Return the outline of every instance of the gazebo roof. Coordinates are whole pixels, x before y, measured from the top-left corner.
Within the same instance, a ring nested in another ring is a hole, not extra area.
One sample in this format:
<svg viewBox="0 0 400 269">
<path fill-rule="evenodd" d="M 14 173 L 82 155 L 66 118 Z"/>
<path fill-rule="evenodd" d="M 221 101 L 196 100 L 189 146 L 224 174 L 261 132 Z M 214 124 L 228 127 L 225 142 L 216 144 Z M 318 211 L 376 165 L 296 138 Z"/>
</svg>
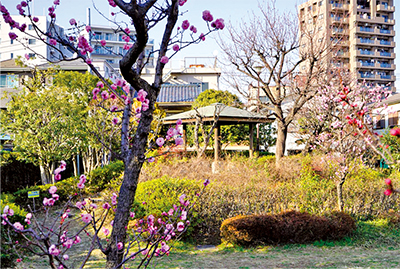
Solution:
<svg viewBox="0 0 400 269">
<path fill-rule="evenodd" d="M 225 125 L 241 123 L 262 123 L 271 122 L 274 120 L 264 115 L 233 107 L 229 106 L 219 103 L 215 103 L 208 106 L 199 108 L 197 110 L 192 110 L 185 112 L 169 116 L 164 119 L 164 124 L 171 124 L 175 123 L 179 119 L 181 119 L 183 123 L 194 123 L 196 119 L 196 115 L 199 114 L 202 118 L 204 122 L 214 122 L 214 117 L 219 115 L 218 121 L 221 125 Z"/>
</svg>

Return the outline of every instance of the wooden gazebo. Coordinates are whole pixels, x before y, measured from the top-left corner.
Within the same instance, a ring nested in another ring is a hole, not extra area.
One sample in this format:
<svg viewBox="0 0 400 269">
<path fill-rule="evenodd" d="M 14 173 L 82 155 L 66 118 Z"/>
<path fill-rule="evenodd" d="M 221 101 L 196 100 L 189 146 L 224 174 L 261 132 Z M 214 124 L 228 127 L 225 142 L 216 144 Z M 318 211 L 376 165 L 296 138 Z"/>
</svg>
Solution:
<svg viewBox="0 0 400 269">
<path fill-rule="evenodd" d="M 212 125 L 216 119 L 217 122 L 214 131 L 214 152 L 215 160 L 217 161 L 219 157 L 220 145 L 219 139 L 220 135 L 220 126 L 224 125 L 243 124 L 249 124 L 250 130 L 249 143 L 249 154 L 252 158 L 254 149 L 253 144 L 253 134 L 254 126 L 259 123 L 267 123 L 272 122 L 275 120 L 264 115 L 233 107 L 218 103 L 214 103 L 214 104 L 185 112 L 169 116 L 163 119 L 163 124 L 174 124 L 179 119 L 181 118 L 184 129 L 183 136 L 184 134 L 185 152 L 186 150 L 186 128 L 187 124 L 195 124 L 197 116 L 201 116 L 203 124 Z"/>
</svg>

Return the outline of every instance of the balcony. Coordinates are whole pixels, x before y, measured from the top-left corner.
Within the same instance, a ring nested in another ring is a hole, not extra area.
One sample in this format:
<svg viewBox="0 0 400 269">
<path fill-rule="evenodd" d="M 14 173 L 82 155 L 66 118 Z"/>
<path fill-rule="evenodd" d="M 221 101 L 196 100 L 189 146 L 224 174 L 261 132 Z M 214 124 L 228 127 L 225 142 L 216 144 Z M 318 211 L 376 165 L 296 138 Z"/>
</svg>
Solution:
<svg viewBox="0 0 400 269">
<path fill-rule="evenodd" d="M 370 73 L 358 73 L 357 77 L 360 79 L 360 78 L 363 79 L 375 79 L 375 75 Z"/>
<path fill-rule="evenodd" d="M 386 52 L 380 52 L 379 55 L 381 57 L 390 58 L 394 58 L 395 56 L 395 54 L 394 53 Z"/>
<path fill-rule="evenodd" d="M 394 36 L 395 35 L 395 31 L 394 30 L 384 29 L 375 29 L 375 34 L 380 35 L 390 36 Z"/>
<path fill-rule="evenodd" d="M 340 52 L 336 53 L 335 57 L 348 58 L 349 58 L 349 52 Z"/>
<path fill-rule="evenodd" d="M 393 6 L 386 5 L 380 4 L 378 6 L 377 4 L 377 9 L 378 13 L 380 11 L 393 12 L 395 11 L 395 7 Z"/>
<path fill-rule="evenodd" d="M 379 75 L 379 78 L 385 80 L 394 80 L 393 76 L 389 75 Z"/>
<path fill-rule="evenodd" d="M 375 52 L 374 51 L 364 50 L 357 50 L 356 55 L 357 56 L 374 56 L 375 54 Z"/>
<path fill-rule="evenodd" d="M 375 40 L 372 40 L 368 38 L 358 38 L 356 43 L 363 44 L 374 44 L 375 42 Z"/>
<path fill-rule="evenodd" d="M 381 63 L 377 65 L 377 68 L 382 69 L 386 69 L 395 70 L 395 64 L 385 63 Z"/>
<path fill-rule="evenodd" d="M 357 21 L 370 23 L 371 21 L 371 17 L 369 14 L 368 16 L 362 15 L 357 15 L 356 19 Z"/>
<path fill-rule="evenodd" d="M 359 31 L 362 32 L 374 33 L 374 28 L 370 27 L 358 27 Z"/>
<path fill-rule="evenodd" d="M 330 9 L 333 10 L 348 10 L 349 8 L 348 4 L 338 3 L 334 3 L 330 4 Z"/>
<path fill-rule="evenodd" d="M 373 68 L 375 67 L 375 63 L 371 62 L 357 62 L 357 68 Z"/>
</svg>

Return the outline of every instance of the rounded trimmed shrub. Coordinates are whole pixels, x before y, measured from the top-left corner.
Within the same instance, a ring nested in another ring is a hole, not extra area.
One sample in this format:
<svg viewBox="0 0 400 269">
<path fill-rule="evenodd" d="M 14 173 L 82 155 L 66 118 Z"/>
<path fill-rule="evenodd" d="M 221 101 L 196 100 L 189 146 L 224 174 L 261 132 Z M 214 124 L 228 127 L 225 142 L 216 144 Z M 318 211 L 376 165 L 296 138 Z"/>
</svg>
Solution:
<svg viewBox="0 0 400 269">
<path fill-rule="evenodd" d="M 348 214 L 341 212 L 334 212 L 327 216 L 320 216 L 312 215 L 305 212 L 290 211 L 275 215 L 258 215 L 238 216 L 227 219 L 223 222 L 220 229 L 222 240 L 231 243 L 245 246 L 265 244 L 307 243 L 319 240 L 336 239 L 340 239 L 347 235 L 356 229 L 355 222 Z"/>
</svg>

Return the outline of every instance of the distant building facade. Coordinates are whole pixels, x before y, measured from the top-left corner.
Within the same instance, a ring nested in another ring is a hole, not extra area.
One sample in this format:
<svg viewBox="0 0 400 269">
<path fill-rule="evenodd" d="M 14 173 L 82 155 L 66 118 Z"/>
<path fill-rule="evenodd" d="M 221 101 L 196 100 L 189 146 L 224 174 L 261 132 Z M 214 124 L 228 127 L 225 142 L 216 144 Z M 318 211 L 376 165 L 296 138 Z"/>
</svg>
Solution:
<svg viewBox="0 0 400 269">
<path fill-rule="evenodd" d="M 367 84 L 387 87 L 394 92 L 396 91 L 394 84 L 395 80 L 395 44 L 394 40 L 395 34 L 394 27 L 395 23 L 394 16 L 395 9 L 394 4 L 394 0 L 310 0 L 299 6 L 300 36 L 300 50 L 307 50 L 312 45 L 317 48 L 322 43 L 328 45 L 328 49 L 324 59 L 327 70 L 331 67 L 339 67 L 352 72 L 359 82 L 366 81 Z M 300 71 L 306 69 L 304 65 L 300 65 Z"/>
</svg>

